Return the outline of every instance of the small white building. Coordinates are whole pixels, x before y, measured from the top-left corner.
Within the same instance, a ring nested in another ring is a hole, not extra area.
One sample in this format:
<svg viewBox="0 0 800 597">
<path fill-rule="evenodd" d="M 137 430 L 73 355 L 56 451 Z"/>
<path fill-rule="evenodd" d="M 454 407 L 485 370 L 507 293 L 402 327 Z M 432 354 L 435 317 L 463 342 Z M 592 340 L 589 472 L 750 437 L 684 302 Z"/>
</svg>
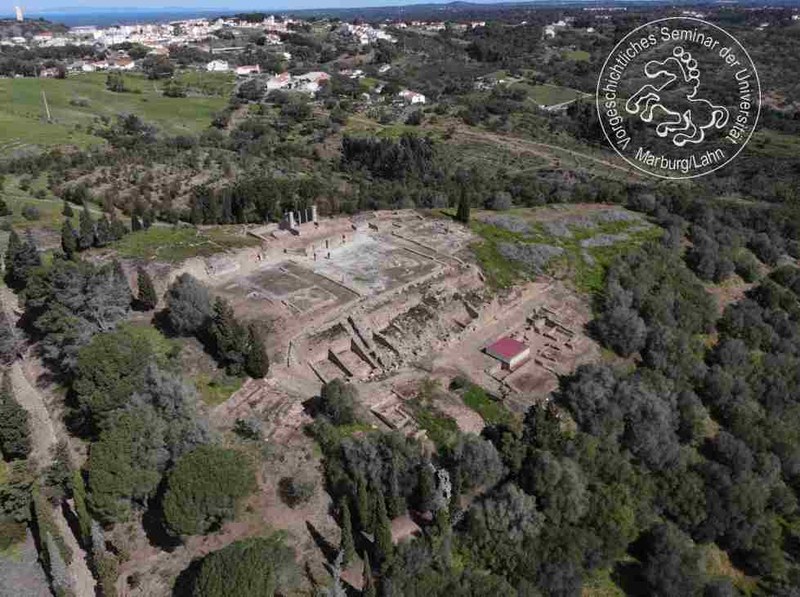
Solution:
<svg viewBox="0 0 800 597">
<path fill-rule="evenodd" d="M 385 65 L 381 65 L 378 69 L 378 73 L 383 74 L 387 72 L 392 68 L 390 64 L 383 64 Z"/>
<path fill-rule="evenodd" d="M 406 89 L 399 92 L 397 95 L 407 103 L 412 105 L 425 104 L 426 102 L 426 98 L 423 94 L 410 90 Z"/>
<path fill-rule="evenodd" d="M 238 66 L 235 71 L 237 76 L 249 76 L 259 74 L 261 73 L 260 65 L 245 65 L 241 66 Z"/>
<path fill-rule="evenodd" d="M 484 349 L 485 353 L 500 361 L 504 369 L 513 370 L 525 362 L 530 358 L 530 347 L 510 337 L 505 337 L 498 340 Z"/>
<path fill-rule="evenodd" d="M 295 77 L 291 85 L 293 89 L 314 95 L 320 89 L 321 85 L 330 79 L 330 75 L 328 73 L 320 71 L 312 71 L 299 76 Z"/>
<path fill-rule="evenodd" d="M 221 60 L 214 60 L 206 64 L 206 70 L 209 72 L 225 72 L 229 71 L 229 65 L 227 61 Z"/>
<path fill-rule="evenodd" d="M 284 72 L 270 78 L 267 82 L 266 87 L 268 91 L 274 90 L 283 89 L 289 86 L 291 82 L 291 76 L 288 72 Z"/>
</svg>

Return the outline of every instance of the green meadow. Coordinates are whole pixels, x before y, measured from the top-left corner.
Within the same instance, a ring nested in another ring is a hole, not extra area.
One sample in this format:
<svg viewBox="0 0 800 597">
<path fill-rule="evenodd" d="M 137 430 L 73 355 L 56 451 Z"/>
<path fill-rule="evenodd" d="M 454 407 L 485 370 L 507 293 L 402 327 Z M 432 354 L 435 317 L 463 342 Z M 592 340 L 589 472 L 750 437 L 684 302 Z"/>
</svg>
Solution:
<svg viewBox="0 0 800 597">
<path fill-rule="evenodd" d="M 104 143 L 102 139 L 92 134 L 92 126 L 98 117 L 112 118 L 121 113 L 133 113 L 167 133 L 174 134 L 198 132 L 208 126 L 214 114 L 226 105 L 226 91 L 232 88 L 232 78 L 224 73 L 193 73 L 178 74 L 178 79 L 189 85 L 189 96 L 184 98 L 166 98 L 161 91 L 165 82 L 148 80 L 141 74 L 123 74 L 128 91 L 121 93 L 107 91 L 105 84 L 107 75 L 103 73 L 89 73 L 73 75 L 64 80 L 23 78 L 0 79 L 0 155 L 29 150 L 38 147 L 68 144 L 84 147 Z M 47 121 L 44 96 L 50 109 L 51 121 Z"/>
</svg>

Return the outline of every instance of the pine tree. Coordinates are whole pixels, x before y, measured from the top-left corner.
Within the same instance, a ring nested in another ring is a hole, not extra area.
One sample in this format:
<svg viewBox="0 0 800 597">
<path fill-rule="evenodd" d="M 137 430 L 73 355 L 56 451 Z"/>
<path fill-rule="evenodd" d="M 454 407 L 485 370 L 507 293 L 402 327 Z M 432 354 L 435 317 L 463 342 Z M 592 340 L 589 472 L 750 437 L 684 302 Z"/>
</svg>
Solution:
<svg viewBox="0 0 800 597">
<path fill-rule="evenodd" d="M 69 219 L 65 219 L 61 231 L 61 243 L 62 249 L 67 258 L 72 259 L 77 250 L 77 241 L 76 234 Z"/>
<path fill-rule="evenodd" d="M 0 198 L 0 217 L 11 215 L 12 213 L 11 209 L 8 206 L 5 201 L 1 196 Z"/>
<path fill-rule="evenodd" d="M 255 325 L 251 324 L 248 328 L 248 335 L 247 342 L 248 348 L 245 363 L 245 370 L 252 378 L 259 379 L 264 377 L 268 374 L 270 366 L 270 362 L 267 354 L 262 335 L 257 329 Z"/>
<path fill-rule="evenodd" d="M 111 226 L 107 216 L 104 215 L 98 220 L 95 232 L 95 246 L 102 247 L 110 243 L 112 239 Z"/>
<path fill-rule="evenodd" d="M 371 565 L 370 563 L 369 556 L 366 552 L 364 555 L 363 569 L 362 578 L 363 578 L 362 585 L 362 597 L 376 597 L 377 593 L 372 573 Z"/>
<path fill-rule="evenodd" d="M 131 231 L 134 232 L 138 231 L 142 229 L 142 225 L 140 220 L 135 214 L 131 216 Z"/>
<path fill-rule="evenodd" d="M 144 268 L 139 267 L 137 271 L 137 282 L 138 286 L 137 303 L 142 310 L 148 311 L 155 308 L 158 300 L 156 291 L 150 276 Z"/>
<path fill-rule="evenodd" d="M 83 210 L 80 215 L 78 243 L 79 249 L 84 250 L 89 248 L 94 244 L 95 236 L 95 225 L 88 207 L 88 203 L 84 203 Z"/>
<path fill-rule="evenodd" d="M 10 373 L 6 372 L 0 385 L 0 450 L 6 459 L 23 458 L 27 457 L 31 449 L 29 418 L 28 412 L 16 401 L 12 387 Z"/>
<path fill-rule="evenodd" d="M 391 564 L 393 557 L 393 547 L 391 529 L 391 524 L 387 512 L 384 498 L 382 492 L 376 492 L 376 500 L 374 530 L 374 541 L 376 552 L 378 556 L 381 570 L 386 570 Z"/>
<path fill-rule="evenodd" d="M 350 510 L 346 500 L 343 500 L 341 507 L 341 536 L 340 549 L 343 555 L 343 564 L 346 565 L 352 561 L 355 555 L 355 548 L 353 536 Z"/>
<path fill-rule="evenodd" d="M 66 217 L 67 218 L 72 218 L 74 214 L 74 211 L 70 203 L 66 200 L 63 201 L 62 215 Z"/>
</svg>

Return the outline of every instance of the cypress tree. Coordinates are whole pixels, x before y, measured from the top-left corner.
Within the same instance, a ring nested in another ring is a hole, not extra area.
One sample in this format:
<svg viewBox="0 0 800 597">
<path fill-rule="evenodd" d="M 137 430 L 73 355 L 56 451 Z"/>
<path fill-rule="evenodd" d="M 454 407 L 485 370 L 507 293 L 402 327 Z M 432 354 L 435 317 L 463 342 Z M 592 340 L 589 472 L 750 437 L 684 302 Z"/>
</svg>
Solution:
<svg viewBox="0 0 800 597">
<path fill-rule="evenodd" d="M 431 508 L 434 490 L 434 486 L 433 473 L 428 465 L 423 465 L 419 468 L 418 475 L 418 487 L 417 491 L 418 505 L 421 512 L 429 511 Z"/>
<path fill-rule="evenodd" d="M 91 534 L 92 520 L 88 512 L 86 504 L 86 489 L 82 474 L 79 470 L 74 470 L 72 477 L 72 492 L 75 509 L 77 516 L 80 543 L 85 548 L 89 547 L 91 542 Z"/>
<path fill-rule="evenodd" d="M 363 578 L 362 585 L 362 597 L 376 597 L 377 594 L 368 553 L 364 553 L 363 569 L 362 578 Z"/>
<path fill-rule="evenodd" d="M 391 564 L 393 557 L 393 547 L 391 531 L 391 524 L 387 512 L 384 498 L 382 492 L 376 492 L 376 500 L 374 530 L 374 544 L 379 560 L 381 570 L 386 570 Z"/>
<path fill-rule="evenodd" d="M 264 377 L 269 373 L 270 364 L 262 336 L 253 323 L 248 328 L 248 337 L 247 342 L 248 348 L 245 363 L 245 370 L 252 378 L 259 379 Z"/>
<path fill-rule="evenodd" d="M 69 219 L 65 219 L 61 231 L 61 243 L 62 249 L 67 258 L 72 259 L 77 250 L 77 241 L 76 234 Z"/>
<path fill-rule="evenodd" d="M 470 219 L 470 205 L 466 185 L 462 184 L 461 187 L 461 191 L 456 214 L 456 220 L 465 224 L 468 224 Z"/>
<path fill-rule="evenodd" d="M 212 320 L 210 328 L 210 336 L 215 348 L 217 358 L 227 367 L 229 374 L 236 374 L 240 373 L 247 355 L 247 333 L 236 319 L 233 309 L 226 300 L 218 297 L 214 303 Z"/>
<path fill-rule="evenodd" d="M 72 207 L 68 201 L 64 199 L 63 204 L 62 213 L 66 218 L 70 218 L 74 216 L 74 211 Z"/>
<path fill-rule="evenodd" d="M 10 233 L 4 258 L 5 276 L 7 282 L 13 279 L 14 262 L 22 247 L 22 242 L 14 229 L 12 229 Z"/>
<path fill-rule="evenodd" d="M 87 203 L 84 203 L 83 210 L 80 215 L 78 245 L 81 250 L 89 249 L 94 244 L 95 236 L 95 226 Z"/>
<path fill-rule="evenodd" d="M 137 283 L 138 287 L 137 302 L 140 308 L 147 311 L 151 310 L 155 308 L 158 300 L 156 291 L 151 278 L 144 268 L 139 267 L 137 271 Z"/>
<path fill-rule="evenodd" d="M 95 232 L 95 246 L 100 247 L 106 246 L 112 239 L 111 226 L 107 216 L 104 215 L 98 220 Z"/>
<path fill-rule="evenodd" d="M 0 385 L 0 450 L 7 459 L 26 458 L 30 452 L 31 446 L 28 412 L 16 401 L 12 387 L 10 373 L 6 372 Z"/>
<path fill-rule="evenodd" d="M 135 214 L 131 216 L 131 231 L 134 232 L 138 231 L 142 229 L 142 226 L 141 222 L 138 217 Z"/>
<path fill-rule="evenodd" d="M 0 198 L 0 217 L 11 215 L 12 213 L 11 209 L 8 206 L 5 201 L 1 196 Z"/>
<path fill-rule="evenodd" d="M 340 550 L 343 555 L 343 564 L 346 565 L 352 561 L 355 555 L 355 549 L 353 536 L 350 510 L 346 500 L 343 500 L 341 507 L 341 535 Z"/>
<path fill-rule="evenodd" d="M 12 231 L 8 245 L 5 264 L 6 266 L 6 282 L 11 286 L 15 288 L 24 288 L 29 274 L 31 270 L 41 265 L 41 259 L 30 230 L 27 233 L 25 242 L 20 241 L 19 237 Z"/>
<path fill-rule="evenodd" d="M 112 211 L 110 224 L 111 236 L 112 240 L 118 240 L 125 236 L 129 231 L 123 222 L 119 220 Z"/>
<path fill-rule="evenodd" d="M 357 511 L 360 529 L 363 531 L 369 531 L 372 527 L 372 511 L 369 499 L 366 482 L 363 476 L 359 475 L 356 480 L 357 506 Z"/>
</svg>

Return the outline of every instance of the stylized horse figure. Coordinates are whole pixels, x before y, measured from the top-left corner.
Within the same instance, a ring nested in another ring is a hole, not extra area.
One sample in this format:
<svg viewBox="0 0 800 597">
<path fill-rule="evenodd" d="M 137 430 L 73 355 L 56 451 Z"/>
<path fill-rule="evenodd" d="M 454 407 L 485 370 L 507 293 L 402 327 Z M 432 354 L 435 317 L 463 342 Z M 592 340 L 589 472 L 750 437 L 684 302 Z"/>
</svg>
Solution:
<svg viewBox="0 0 800 597">
<path fill-rule="evenodd" d="M 659 79 L 658 84 L 646 84 L 629 98 L 626 104 L 626 112 L 639 115 L 643 122 L 649 123 L 653 121 L 655 111 L 660 112 L 656 129 L 657 135 L 662 138 L 672 134 L 672 141 L 675 146 L 682 147 L 687 143 L 699 144 L 705 139 L 705 130 L 713 127 L 719 129 L 725 127 L 729 119 L 729 111 L 723 106 L 714 104 L 708 100 L 697 96 L 700 83 L 700 74 L 697 63 L 689 52 L 678 46 L 673 49 L 673 54 L 662 61 L 653 60 L 646 63 L 644 70 L 646 77 L 652 80 Z"/>
</svg>

